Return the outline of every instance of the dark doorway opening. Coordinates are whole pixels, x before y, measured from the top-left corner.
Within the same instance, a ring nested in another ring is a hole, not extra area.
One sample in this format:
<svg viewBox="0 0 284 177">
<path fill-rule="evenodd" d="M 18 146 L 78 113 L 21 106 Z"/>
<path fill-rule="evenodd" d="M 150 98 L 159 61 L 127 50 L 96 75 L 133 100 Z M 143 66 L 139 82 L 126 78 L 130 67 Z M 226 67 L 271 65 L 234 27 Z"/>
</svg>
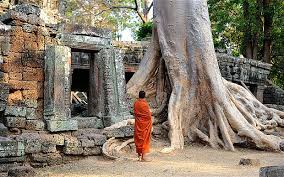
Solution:
<svg viewBox="0 0 284 177">
<path fill-rule="evenodd" d="M 135 72 L 125 72 L 125 80 L 127 84 L 130 79 L 131 79 Z"/>
</svg>

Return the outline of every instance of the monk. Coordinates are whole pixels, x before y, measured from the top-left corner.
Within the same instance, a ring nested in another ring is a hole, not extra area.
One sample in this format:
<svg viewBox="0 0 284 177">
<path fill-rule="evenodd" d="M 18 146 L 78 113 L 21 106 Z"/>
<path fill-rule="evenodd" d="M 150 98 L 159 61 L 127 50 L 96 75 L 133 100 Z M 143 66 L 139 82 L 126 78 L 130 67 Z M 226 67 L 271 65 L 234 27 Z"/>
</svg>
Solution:
<svg viewBox="0 0 284 177">
<path fill-rule="evenodd" d="M 134 140 L 136 148 L 136 152 L 138 153 L 138 157 L 140 161 L 150 161 L 146 159 L 145 158 L 145 153 L 148 153 L 150 149 L 150 141 L 152 126 L 152 121 L 151 112 L 148 104 L 145 98 L 145 92 L 140 90 L 139 94 L 139 98 L 134 104 L 134 114 L 135 118 L 134 133 Z"/>
</svg>

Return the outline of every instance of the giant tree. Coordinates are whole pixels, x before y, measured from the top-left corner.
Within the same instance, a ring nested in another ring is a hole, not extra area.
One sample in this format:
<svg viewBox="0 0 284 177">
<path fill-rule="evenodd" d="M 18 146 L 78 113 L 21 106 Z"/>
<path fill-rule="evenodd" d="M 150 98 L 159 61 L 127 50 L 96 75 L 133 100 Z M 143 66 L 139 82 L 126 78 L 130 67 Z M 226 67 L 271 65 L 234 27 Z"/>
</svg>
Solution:
<svg viewBox="0 0 284 177">
<path fill-rule="evenodd" d="M 222 147 L 230 150 L 234 150 L 234 144 L 245 142 L 249 142 L 262 149 L 280 150 L 280 145 L 284 138 L 276 135 L 279 127 L 284 127 L 284 113 L 273 109 L 267 108 L 261 103 L 246 89 L 223 79 L 220 73 L 214 48 L 211 31 L 207 4 L 207 0 L 154 0 L 154 26 L 151 44 L 139 67 L 139 69 L 127 84 L 128 93 L 133 96 L 137 96 L 138 91 L 142 89 L 149 93 L 154 93 L 159 103 L 168 103 L 169 137 L 171 141 L 171 147 L 166 150 L 172 150 L 178 148 L 183 148 L 186 137 L 191 141 L 195 141 L 200 140 L 207 143 L 214 148 Z"/>
</svg>

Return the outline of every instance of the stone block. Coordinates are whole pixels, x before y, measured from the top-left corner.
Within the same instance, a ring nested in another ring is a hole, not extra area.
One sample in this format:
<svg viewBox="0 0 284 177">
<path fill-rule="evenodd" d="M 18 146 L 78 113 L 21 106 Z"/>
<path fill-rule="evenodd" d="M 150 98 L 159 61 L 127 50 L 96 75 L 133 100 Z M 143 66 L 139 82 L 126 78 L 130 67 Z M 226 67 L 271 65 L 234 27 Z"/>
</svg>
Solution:
<svg viewBox="0 0 284 177">
<path fill-rule="evenodd" d="M 93 147 L 85 147 L 83 153 L 84 156 L 100 155 L 102 154 L 102 150 L 100 146 L 97 146 Z"/>
<path fill-rule="evenodd" d="M 258 177 L 283 177 L 284 175 L 284 166 L 270 166 L 266 167 L 261 167 L 260 170 L 260 176 Z"/>
<path fill-rule="evenodd" d="M 46 121 L 47 125 L 47 129 L 52 132 L 67 131 L 73 130 L 77 130 L 78 129 L 78 125 L 76 120 L 62 120 L 64 121 L 57 120 L 59 121 L 53 120 L 48 120 Z"/>
<path fill-rule="evenodd" d="M 14 10 L 18 12 L 20 12 L 27 15 L 32 14 L 37 15 L 35 16 L 40 16 L 41 10 L 39 7 L 29 4 L 19 4 L 21 5 L 17 5 Z"/>
<path fill-rule="evenodd" d="M 36 27 L 37 26 L 33 25 L 26 23 L 27 24 L 23 24 L 22 27 L 24 32 L 30 33 L 36 31 Z"/>
<path fill-rule="evenodd" d="M 9 94 L 8 99 L 8 104 L 11 105 L 15 105 L 20 104 L 23 99 L 22 94 L 22 92 L 18 90 L 19 91 L 16 91 L 12 93 Z"/>
<path fill-rule="evenodd" d="M 133 137 L 134 135 L 134 127 L 132 126 L 125 126 L 118 128 L 121 129 L 119 130 L 123 132 L 125 137 Z"/>
<path fill-rule="evenodd" d="M 9 83 L 11 89 L 22 90 L 20 89 L 27 90 L 36 90 L 37 88 L 37 81 L 24 81 L 10 80 Z"/>
<path fill-rule="evenodd" d="M 76 117 L 72 119 L 77 120 L 78 124 L 78 128 L 80 129 L 91 128 L 102 129 L 103 127 L 103 123 L 101 119 L 94 117 Z"/>
<path fill-rule="evenodd" d="M 36 133 L 22 133 L 21 135 L 16 137 L 16 140 L 19 141 L 23 142 L 25 147 L 25 152 L 29 154 L 30 153 L 37 153 L 41 152 L 41 145 L 42 143 L 40 134 Z"/>
<path fill-rule="evenodd" d="M 19 167 L 15 167 L 8 170 L 8 177 L 35 177 L 36 175 L 36 174 L 33 168 L 28 166 L 17 166 Z"/>
<path fill-rule="evenodd" d="M 83 148 L 81 146 L 80 142 L 77 138 L 71 137 L 66 137 L 65 139 L 63 153 L 69 155 L 78 155 L 83 154 Z"/>
<path fill-rule="evenodd" d="M 22 77 L 22 73 L 17 73 L 11 72 L 13 73 L 9 73 L 9 79 L 12 80 L 18 80 L 18 81 L 22 80 L 23 76 Z"/>
<path fill-rule="evenodd" d="M 2 71 L 6 73 L 15 72 L 22 72 L 23 70 L 23 66 L 21 62 L 20 61 L 18 62 L 13 62 L 3 63 L 2 66 Z M 8 77 L 9 79 L 9 76 Z"/>
<path fill-rule="evenodd" d="M 23 70 L 23 80 L 26 81 L 43 81 L 44 79 L 44 74 L 43 69 L 39 68 L 35 68 L 25 67 Z"/>
<path fill-rule="evenodd" d="M 0 136 L 5 137 L 7 136 L 9 132 L 7 127 L 4 126 L 4 124 L 0 123 Z"/>
<path fill-rule="evenodd" d="M 26 107 L 31 108 L 37 108 L 38 107 L 37 100 L 29 99 L 23 99 L 23 101 L 22 101 Z"/>
<path fill-rule="evenodd" d="M 24 99 L 30 99 L 37 100 L 39 96 L 38 93 L 38 91 L 36 90 L 23 90 L 22 93 Z"/>
<path fill-rule="evenodd" d="M 40 120 L 27 120 L 26 123 L 26 129 L 28 130 L 32 130 L 39 131 L 44 130 L 44 126 L 45 126 L 44 122 Z"/>
<path fill-rule="evenodd" d="M 35 108 L 26 108 L 26 116 L 27 120 L 36 120 L 37 119 L 36 110 Z"/>
<path fill-rule="evenodd" d="M 115 137 L 118 138 L 123 138 L 125 136 L 123 132 L 119 129 L 113 129 L 109 130 L 106 130 L 102 133 L 107 136 L 107 138 Z"/>
<path fill-rule="evenodd" d="M 43 153 L 53 153 L 57 152 L 56 147 L 56 145 L 49 142 L 44 142 L 43 141 L 42 146 L 41 148 Z"/>
<path fill-rule="evenodd" d="M 18 165 L 22 165 L 22 163 L 3 163 L 1 164 L 0 162 L 0 172 L 8 172 L 9 169 L 15 167 L 20 166 Z"/>
<path fill-rule="evenodd" d="M 32 154 L 31 156 L 31 160 L 32 162 L 43 163 L 47 163 L 49 165 L 58 165 L 63 163 L 63 159 L 62 156 L 58 153 L 49 153 L 45 154 L 41 153 L 36 153 L 38 154 Z"/>
<path fill-rule="evenodd" d="M 93 140 L 95 145 L 100 146 L 101 146 L 106 142 L 107 138 L 105 135 L 97 134 L 90 134 L 86 136 L 89 138 L 87 139 Z"/>
<path fill-rule="evenodd" d="M 26 124 L 26 119 L 23 117 L 6 117 L 5 120 L 6 118 L 5 123 L 5 125 L 10 128 L 25 128 Z"/>
<path fill-rule="evenodd" d="M 9 93 L 9 88 L 7 84 L 1 83 L 0 86 L 0 100 L 3 101 L 7 101 Z"/>
<path fill-rule="evenodd" d="M 18 157 L 4 157 L 0 158 L 0 164 L 3 163 L 11 163 L 20 162 L 24 162 L 26 158 L 25 156 L 22 156 Z"/>
<path fill-rule="evenodd" d="M 10 116 L 16 116 L 25 117 L 26 115 L 26 107 L 12 106 L 7 106 L 5 111 L 5 115 Z"/>
<path fill-rule="evenodd" d="M 20 53 L 25 51 L 24 40 L 19 40 L 18 38 L 17 42 L 14 42 L 10 44 L 10 51 L 13 52 Z"/>
<path fill-rule="evenodd" d="M 86 137 L 78 137 L 78 139 L 81 143 L 81 146 L 84 147 L 94 147 L 95 145 L 93 140 L 90 140 Z"/>
<path fill-rule="evenodd" d="M 24 151 L 24 144 L 21 142 L 16 141 L 9 138 L 4 137 L 0 137 L 0 157 L 17 157 L 24 156 L 25 152 Z"/>
</svg>

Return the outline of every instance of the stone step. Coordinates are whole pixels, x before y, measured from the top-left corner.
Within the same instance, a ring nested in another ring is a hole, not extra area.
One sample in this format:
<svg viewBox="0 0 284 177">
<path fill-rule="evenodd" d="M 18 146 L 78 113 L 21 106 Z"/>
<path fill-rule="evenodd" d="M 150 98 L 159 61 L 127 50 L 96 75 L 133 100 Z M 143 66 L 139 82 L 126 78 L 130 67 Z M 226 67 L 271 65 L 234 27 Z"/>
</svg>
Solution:
<svg viewBox="0 0 284 177">
<path fill-rule="evenodd" d="M 0 137 L 0 158 L 11 157 L 20 157 L 25 155 L 25 151 L 24 144 L 15 140 L 5 137 Z"/>
</svg>

